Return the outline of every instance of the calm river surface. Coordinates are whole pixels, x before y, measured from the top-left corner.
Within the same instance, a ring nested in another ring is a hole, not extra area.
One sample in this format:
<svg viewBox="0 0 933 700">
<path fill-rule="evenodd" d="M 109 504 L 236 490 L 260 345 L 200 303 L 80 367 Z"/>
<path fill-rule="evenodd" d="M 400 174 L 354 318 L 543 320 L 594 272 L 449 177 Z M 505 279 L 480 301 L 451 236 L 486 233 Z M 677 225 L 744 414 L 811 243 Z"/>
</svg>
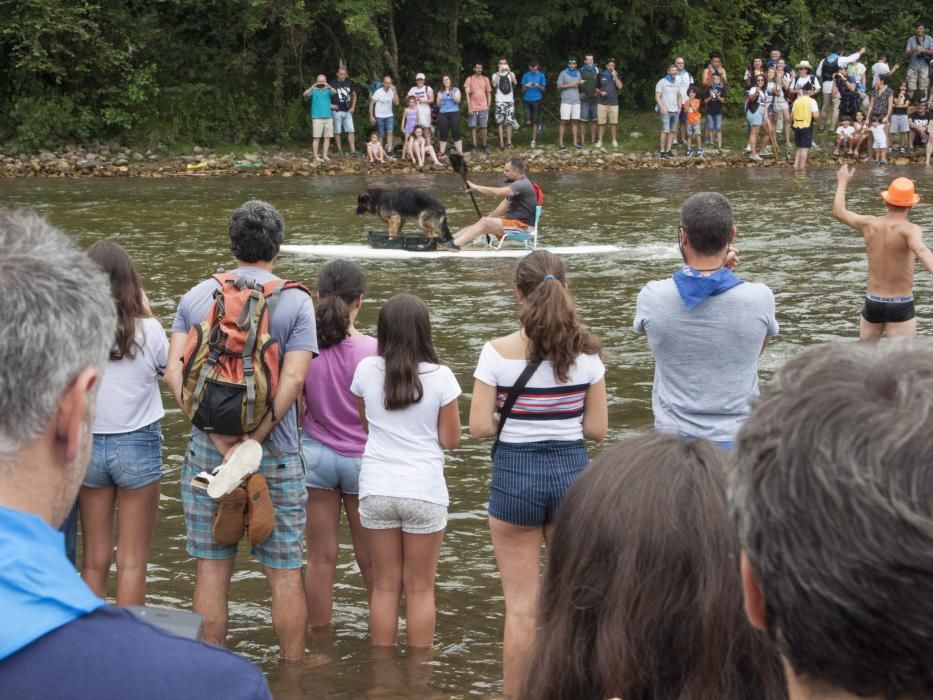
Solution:
<svg viewBox="0 0 933 700">
<path fill-rule="evenodd" d="M 830 218 L 835 171 L 818 168 L 799 178 L 786 169 L 698 170 L 572 174 L 537 178 L 547 196 L 540 232 L 543 245 L 616 244 L 623 252 L 610 256 L 568 259 L 571 287 L 583 317 L 605 343 L 610 409 L 610 442 L 650 427 L 653 364 L 644 338 L 631 330 L 636 294 L 646 281 L 671 275 L 680 261 L 675 244 L 679 205 L 692 192 L 715 189 L 729 196 L 735 208 L 742 277 L 767 283 L 776 293 L 781 333 L 761 358 L 762 380 L 767 381 L 784 360 L 806 345 L 855 336 L 867 269 L 860 236 Z M 277 698 L 424 697 L 490 697 L 499 691 L 503 602 L 485 519 L 489 476 L 488 443 L 467 440 L 447 457 L 446 472 L 451 497 L 450 518 L 437 578 L 437 645 L 430 660 L 400 654 L 379 658 L 368 650 L 366 598 L 348 546 L 342 546 L 337 582 L 334 634 L 327 642 L 314 641 L 308 661 L 303 666 L 280 668 L 269 613 L 269 594 L 261 571 L 242 550 L 231 592 L 230 647 L 264 667 Z M 285 217 L 288 243 L 362 243 L 365 229 L 382 227 L 376 220 L 354 215 L 356 194 L 369 186 L 430 188 L 445 202 L 453 229 L 474 221 L 471 206 L 457 177 L 446 174 L 387 178 L 344 177 L 337 179 L 195 178 L 164 180 L 21 180 L 0 182 L 0 205 L 38 208 L 85 246 L 103 237 L 119 241 L 136 261 L 156 313 L 169 327 L 179 296 L 210 273 L 230 264 L 225 225 L 231 211 L 250 197 L 273 203 Z M 514 261 L 445 258 L 425 261 L 363 261 L 370 288 L 359 318 L 360 330 L 374 335 L 377 310 L 388 297 L 402 290 L 421 295 L 431 308 L 437 354 L 454 370 L 464 390 L 460 413 L 466 423 L 474 365 L 485 340 L 514 330 L 517 306 L 509 285 Z M 165 474 L 160 514 L 149 572 L 150 603 L 190 608 L 195 564 L 185 551 L 185 534 L 178 483 L 187 425 L 165 393 Z M 850 206 L 868 214 L 883 212 L 879 192 L 895 174 L 913 177 L 926 202 L 933 201 L 933 171 L 920 169 L 862 170 L 850 189 Z M 313 288 L 321 260 L 282 255 L 278 272 Z M 917 283 L 919 334 L 931 335 L 933 279 L 920 268 Z M 933 239 L 933 208 L 922 202 L 912 216 Z M 486 173 L 475 178 L 486 185 L 501 180 Z"/>
</svg>

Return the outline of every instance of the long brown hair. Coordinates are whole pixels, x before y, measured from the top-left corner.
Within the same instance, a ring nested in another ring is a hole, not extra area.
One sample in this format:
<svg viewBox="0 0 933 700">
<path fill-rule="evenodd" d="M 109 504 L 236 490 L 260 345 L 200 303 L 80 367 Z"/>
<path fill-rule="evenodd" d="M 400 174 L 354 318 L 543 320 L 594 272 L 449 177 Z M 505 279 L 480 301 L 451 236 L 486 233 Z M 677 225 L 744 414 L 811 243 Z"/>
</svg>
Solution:
<svg viewBox="0 0 933 700">
<path fill-rule="evenodd" d="M 385 408 L 389 410 L 402 409 L 421 400 L 423 393 L 423 386 L 419 376 L 419 362 L 438 363 L 438 358 L 432 344 L 431 327 L 428 309 L 425 303 L 416 296 L 408 294 L 398 294 L 387 301 L 379 312 L 377 323 L 377 339 L 378 353 L 385 361 Z"/>
<path fill-rule="evenodd" d="M 353 260 L 337 259 L 327 263 L 320 271 L 317 284 L 318 302 L 316 309 L 316 328 L 319 349 L 325 349 L 338 344 L 348 337 L 351 318 L 351 307 L 365 292 L 365 276 L 361 267 Z"/>
<path fill-rule="evenodd" d="M 139 346 L 136 337 L 136 320 L 151 316 L 144 301 L 144 296 L 140 278 L 136 269 L 128 254 L 119 244 L 106 240 L 94 242 L 87 251 L 88 257 L 99 265 L 110 278 L 111 292 L 116 303 L 118 318 L 116 337 L 110 355 L 110 360 L 133 359 Z"/>
<path fill-rule="evenodd" d="M 728 512 L 723 452 L 706 441 L 687 442 L 677 436 L 650 434 L 608 448 L 584 471 L 563 501 L 554 532 L 540 598 L 539 628 L 521 697 L 525 700 L 604 700 L 615 696 L 628 700 L 771 700 L 786 697 L 778 656 L 764 635 L 755 630 L 745 618 L 739 564 L 740 546 Z"/>
<path fill-rule="evenodd" d="M 561 382 L 567 382 L 570 368 L 580 354 L 601 354 L 601 343 L 582 323 L 577 314 L 574 301 L 567 288 L 565 264 L 561 258 L 545 250 L 535 250 L 520 261 L 515 272 L 515 285 L 525 300 L 520 316 L 520 323 L 529 342 L 528 360 L 547 360 L 552 363 L 555 376 Z"/>
</svg>

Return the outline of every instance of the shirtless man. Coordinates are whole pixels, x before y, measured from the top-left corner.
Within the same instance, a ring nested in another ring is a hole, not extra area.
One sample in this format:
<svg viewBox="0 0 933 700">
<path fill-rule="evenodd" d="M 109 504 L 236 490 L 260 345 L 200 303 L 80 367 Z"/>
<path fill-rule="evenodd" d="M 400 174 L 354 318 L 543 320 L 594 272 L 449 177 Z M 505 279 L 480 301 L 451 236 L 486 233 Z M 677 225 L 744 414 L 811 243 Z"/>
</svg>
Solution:
<svg viewBox="0 0 933 700">
<path fill-rule="evenodd" d="M 837 186 L 832 213 L 834 218 L 863 233 L 869 264 L 869 277 L 865 303 L 861 314 L 859 340 L 866 342 L 877 342 L 885 333 L 889 338 L 915 335 L 916 323 L 913 295 L 914 257 L 918 258 L 927 270 L 933 274 L 933 254 L 924 243 L 920 227 L 908 221 L 909 209 L 919 202 L 919 196 L 915 194 L 913 181 L 900 177 L 891 182 L 887 191 L 881 193 L 888 207 L 888 214 L 879 217 L 856 214 L 846 209 L 846 189 L 856 173 L 853 166 L 844 165 L 837 171 Z"/>
</svg>

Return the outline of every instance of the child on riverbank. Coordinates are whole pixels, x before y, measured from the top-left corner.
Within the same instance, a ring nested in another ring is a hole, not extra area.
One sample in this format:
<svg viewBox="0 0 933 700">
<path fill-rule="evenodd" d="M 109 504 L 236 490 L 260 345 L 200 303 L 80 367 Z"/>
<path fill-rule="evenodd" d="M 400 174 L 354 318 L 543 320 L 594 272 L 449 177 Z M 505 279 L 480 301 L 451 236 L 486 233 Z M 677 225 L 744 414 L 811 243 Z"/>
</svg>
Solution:
<svg viewBox="0 0 933 700">
<path fill-rule="evenodd" d="M 692 146 L 693 141 L 696 140 L 696 147 L 695 156 L 703 156 L 701 128 L 701 102 L 698 96 L 698 91 L 696 85 L 692 85 L 688 88 L 687 99 L 685 106 L 686 114 L 687 150 L 685 155 L 690 156 L 694 154 Z"/>
<path fill-rule="evenodd" d="M 414 96 L 409 96 L 407 100 L 407 106 L 403 113 L 402 122 L 402 127 L 405 139 L 401 157 L 403 161 L 408 157 L 411 157 L 412 161 L 416 162 L 412 154 L 411 149 L 414 130 L 418 124 L 418 110 L 416 100 Z"/>
<path fill-rule="evenodd" d="M 374 162 L 385 163 L 386 154 L 378 135 L 377 131 L 373 131 L 370 136 L 370 139 L 367 145 L 367 151 L 370 162 Z"/>
<path fill-rule="evenodd" d="M 711 83 L 705 94 L 704 100 L 706 108 L 707 132 L 711 145 L 716 144 L 717 149 L 722 150 L 722 131 L 723 109 L 727 95 L 727 88 L 722 82 L 722 77 L 718 71 L 712 74 Z"/>
<path fill-rule="evenodd" d="M 855 131 L 851 121 L 846 117 L 837 128 L 836 131 L 837 136 L 836 147 L 833 154 L 839 156 L 841 151 L 850 156 L 852 152 L 852 141 Z"/>
<path fill-rule="evenodd" d="M 410 152 L 412 161 L 417 163 L 418 168 L 423 168 L 425 163 L 425 156 L 430 155 L 435 166 L 441 166 L 441 162 L 437 159 L 436 152 L 431 142 L 425 135 L 423 127 L 419 125 L 415 129 L 411 137 L 412 141 Z"/>
<path fill-rule="evenodd" d="M 884 126 L 877 117 L 871 119 L 871 125 L 869 129 L 872 139 L 872 162 L 876 164 L 886 164 L 887 146 L 887 138 Z"/>
<path fill-rule="evenodd" d="M 377 324 L 378 356 L 365 358 L 358 364 L 350 389 L 358 398 L 360 417 L 369 434 L 362 459 L 359 487 L 360 521 L 366 530 L 372 561 L 374 586 L 370 602 L 370 632 L 373 646 L 395 646 L 398 632 L 398 615 L 401 593 L 406 597 L 407 642 L 410 647 L 431 647 L 435 628 L 434 583 L 436 568 L 447 519 L 448 494 L 444 474 L 443 449 L 453 449 L 460 441 L 460 420 L 457 401 L 461 390 L 450 368 L 439 364 L 432 342 L 428 308 L 420 298 L 401 293 L 388 300 L 379 313 Z"/>
<path fill-rule="evenodd" d="M 856 113 L 855 121 L 852 123 L 853 129 L 853 134 L 850 141 L 852 154 L 857 160 L 859 158 L 861 146 L 867 141 L 869 135 L 867 123 L 865 121 L 865 114 L 860 111 Z"/>
</svg>

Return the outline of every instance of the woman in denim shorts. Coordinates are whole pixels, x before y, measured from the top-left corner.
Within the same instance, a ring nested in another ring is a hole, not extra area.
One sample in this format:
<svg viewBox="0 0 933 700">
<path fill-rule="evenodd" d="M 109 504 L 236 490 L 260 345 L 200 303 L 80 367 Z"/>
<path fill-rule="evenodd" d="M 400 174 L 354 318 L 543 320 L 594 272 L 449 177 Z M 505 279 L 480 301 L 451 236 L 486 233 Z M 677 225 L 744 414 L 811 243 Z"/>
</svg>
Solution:
<svg viewBox="0 0 933 700">
<path fill-rule="evenodd" d="M 86 253 L 108 273 L 118 313 L 117 333 L 108 365 L 100 380 L 93 426 L 93 449 L 88 469 L 78 500 L 83 531 L 84 555 L 81 570 L 83 579 L 97 596 L 105 597 L 113 550 L 114 516 L 118 521 L 119 539 L 116 552 L 117 582 L 116 604 L 120 606 L 145 604 L 147 563 L 158 510 L 162 469 L 160 420 L 164 414 L 157 378 L 164 372 L 168 346 L 165 332 L 160 322 L 152 316 L 135 267 L 124 249 L 111 241 L 98 241 Z"/>
<path fill-rule="evenodd" d="M 307 471 L 306 484 L 308 492 L 306 537 L 308 558 L 305 585 L 309 615 L 308 625 L 312 630 L 323 631 L 331 625 L 334 583 L 339 541 L 339 526 L 342 507 L 346 511 L 356 558 L 367 592 L 372 590 L 371 567 L 364 531 L 360 524 L 358 496 L 361 460 L 367 437 L 360 420 L 355 396 L 350 392 L 350 385 L 357 365 L 362 359 L 376 354 L 376 340 L 359 332 L 355 327 L 355 320 L 362 304 L 365 282 L 363 270 L 355 262 L 339 259 L 330 262 L 320 270 L 317 287 L 316 327 L 320 354 L 312 363 L 304 387 L 303 434 L 301 448 Z"/>
<path fill-rule="evenodd" d="M 517 696 L 535 629 L 542 541 L 549 539 L 563 496 L 589 461 L 584 439 L 603 440 L 608 428 L 607 400 L 600 341 L 583 326 L 568 290 L 564 262 L 550 252 L 539 250 L 522 259 L 515 272 L 515 290 L 521 305 L 518 331 L 485 344 L 477 366 L 470 413 L 470 433 L 478 438 L 497 434 L 499 413 L 510 391 L 531 360 L 542 360 L 519 395 L 503 426 L 493 460 L 489 513 L 489 525 L 505 598 L 504 695 Z"/>
</svg>

